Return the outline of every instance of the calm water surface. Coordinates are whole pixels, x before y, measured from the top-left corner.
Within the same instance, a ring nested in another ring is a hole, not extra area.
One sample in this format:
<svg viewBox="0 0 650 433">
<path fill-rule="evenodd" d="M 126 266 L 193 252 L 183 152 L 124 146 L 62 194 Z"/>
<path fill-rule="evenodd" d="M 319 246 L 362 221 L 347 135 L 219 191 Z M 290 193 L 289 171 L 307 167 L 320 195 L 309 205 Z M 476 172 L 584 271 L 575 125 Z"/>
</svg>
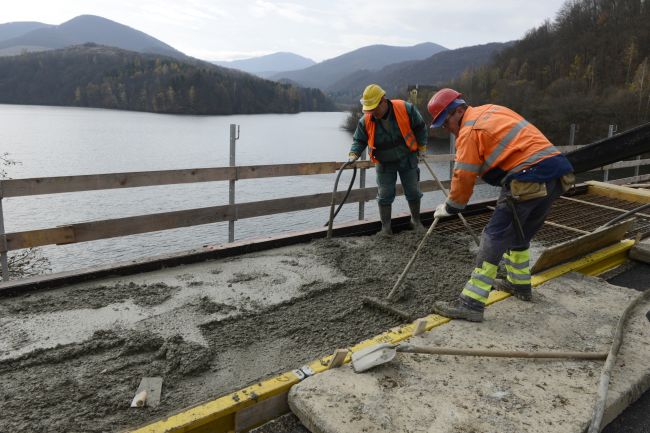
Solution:
<svg viewBox="0 0 650 433">
<path fill-rule="evenodd" d="M 352 136 L 341 129 L 347 113 L 303 113 L 288 115 L 183 116 L 80 108 L 0 105 L 0 153 L 8 152 L 10 158 L 22 164 L 6 168 L 10 177 L 20 178 L 228 166 L 229 157 L 229 124 L 240 124 L 240 138 L 237 142 L 236 163 L 240 165 L 336 161 L 346 161 Z M 3 200 L 6 232 L 36 229 L 81 222 L 228 204 L 228 182 L 210 182 L 204 183 L 8 198 Z M 226 222 L 63 246 L 52 246 L 39 249 L 51 261 L 54 272 L 190 249 L 203 245 L 227 242 L 229 224 Z M 332 191 L 335 175 L 322 175 L 238 181 L 236 188 L 236 202 L 248 202 Z M 329 208 L 317 209 L 236 221 L 235 240 L 323 226 L 329 216 Z M 350 203 L 341 210 L 336 221 L 343 222 L 358 219 L 358 206 Z M 423 208 L 432 208 L 443 199 L 439 193 L 425 193 Z M 449 166 L 445 163 L 433 165 L 441 178 L 448 179 Z M 393 214 L 409 210 L 403 197 L 397 197 Z M 366 207 L 366 218 L 377 217 L 376 205 L 371 201 Z M 347 188 L 351 173 L 342 175 L 339 188 Z M 374 186 L 374 171 L 368 171 L 367 186 Z M 448 147 L 442 146 L 435 153 L 448 153 Z M 431 178 L 422 166 L 422 180 Z M 493 195 L 493 191 L 482 191 L 478 196 Z"/>
</svg>

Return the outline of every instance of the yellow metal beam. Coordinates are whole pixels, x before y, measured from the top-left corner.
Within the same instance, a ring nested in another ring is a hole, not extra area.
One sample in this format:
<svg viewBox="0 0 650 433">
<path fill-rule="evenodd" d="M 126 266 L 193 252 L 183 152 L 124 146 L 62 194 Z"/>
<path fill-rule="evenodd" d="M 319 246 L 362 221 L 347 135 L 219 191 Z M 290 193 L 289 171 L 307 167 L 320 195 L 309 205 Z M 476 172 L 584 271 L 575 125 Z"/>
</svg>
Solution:
<svg viewBox="0 0 650 433">
<path fill-rule="evenodd" d="M 304 378 L 303 373 L 297 370 L 293 370 L 256 384 L 186 410 L 149 425 L 133 430 L 133 433 L 165 433 L 197 432 L 226 433 L 235 432 L 235 413 L 265 400 L 280 394 L 286 394 L 289 388 Z"/>
<path fill-rule="evenodd" d="M 547 281 L 560 276 L 569 272 L 580 272 L 589 275 L 597 275 L 607 271 L 621 264 L 626 260 L 627 252 L 634 244 L 634 240 L 623 240 L 615 244 L 597 251 L 577 260 L 554 267 L 532 276 L 532 285 L 537 286 Z"/>
</svg>

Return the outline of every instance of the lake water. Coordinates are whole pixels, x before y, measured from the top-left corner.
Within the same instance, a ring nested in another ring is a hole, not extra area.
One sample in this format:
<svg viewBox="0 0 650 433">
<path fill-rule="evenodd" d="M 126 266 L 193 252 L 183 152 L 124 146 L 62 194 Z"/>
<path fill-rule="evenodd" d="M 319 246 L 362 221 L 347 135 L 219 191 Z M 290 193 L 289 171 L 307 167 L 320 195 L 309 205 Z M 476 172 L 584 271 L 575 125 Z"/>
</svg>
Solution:
<svg viewBox="0 0 650 433">
<path fill-rule="evenodd" d="M 229 124 L 240 124 L 240 138 L 237 142 L 236 165 L 281 164 L 307 162 L 346 161 L 352 135 L 341 129 L 347 112 L 218 116 L 183 116 L 82 108 L 0 105 L 0 153 L 9 152 L 9 158 L 22 164 L 6 167 L 9 177 L 21 178 L 228 166 L 229 157 Z M 39 229 L 74 223 L 228 204 L 228 182 L 202 183 L 10 198 L 2 199 L 6 232 Z M 225 243 L 228 238 L 228 222 L 62 246 L 48 246 L 38 250 L 51 261 L 54 272 L 185 250 L 208 244 Z M 236 202 L 247 202 L 317 193 L 331 192 L 336 174 L 237 181 Z M 236 221 L 235 240 L 319 227 L 329 219 L 329 207 Z M 347 204 L 339 214 L 335 222 L 357 220 L 358 204 Z M 422 208 L 432 208 L 443 200 L 441 192 L 425 193 Z M 449 163 L 432 165 L 441 179 L 449 179 Z M 397 197 L 392 213 L 409 211 L 404 197 Z M 378 216 L 375 202 L 366 204 L 366 219 Z M 346 188 L 352 172 L 342 175 L 338 189 Z M 374 171 L 369 170 L 366 186 L 375 186 Z M 482 190 L 476 197 L 494 196 L 494 190 Z M 448 153 L 447 145 L 432 150 L 437 153 Z M 423 166 L 422 180 L 432 179 Z"/>
</svg>

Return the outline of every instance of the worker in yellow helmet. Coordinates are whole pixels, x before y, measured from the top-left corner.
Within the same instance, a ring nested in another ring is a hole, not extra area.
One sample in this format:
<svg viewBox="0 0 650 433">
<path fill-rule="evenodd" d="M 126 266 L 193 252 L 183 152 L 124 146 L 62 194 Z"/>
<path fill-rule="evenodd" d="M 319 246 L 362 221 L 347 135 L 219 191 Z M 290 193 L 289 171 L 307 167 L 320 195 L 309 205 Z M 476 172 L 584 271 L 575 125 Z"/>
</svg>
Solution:
<svg viewBox="0 0 650 433">
<path fill-rule="evenodd" d="M 427 133 L 425 122 L 415 106 L 408 102 L 397 99 L 388 100 L 385 96 L 385 92 L 378 84 L 371 84 L 366 87 L 360 100 L 364 114 L 357 125 L 349 155 L 350 160 L 356 160 L 367 146 L 371 160 L 375 163 L 378 192 L 377 198 L 383 234 L 392 235 L 391 216 L 392 204 L 395 198 L 395 189 L 398 172 L 411 213 L 411 227 L 418 230 L 423 229 L 420 217 L 420 205 L 422 195 L 419 184 L 418 156 L 423 156 L 426 151 Z"/>
</svg>

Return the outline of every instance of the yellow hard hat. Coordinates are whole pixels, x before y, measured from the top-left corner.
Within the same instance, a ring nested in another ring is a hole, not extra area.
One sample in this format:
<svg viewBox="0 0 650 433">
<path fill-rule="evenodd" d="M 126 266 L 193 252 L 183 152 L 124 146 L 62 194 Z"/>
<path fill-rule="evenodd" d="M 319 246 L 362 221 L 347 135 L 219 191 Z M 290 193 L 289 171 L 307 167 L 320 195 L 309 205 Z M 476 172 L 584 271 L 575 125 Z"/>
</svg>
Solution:
<svg viewBox="0 0 650 433">
<path fill-rule="evenodd" d="M 365 89 L 363 93 L 362 98 L 360 101 L 363 111 L 369 111 L 373 110 L 377 107 L 380 102 L 382 97 L 385 95 L 385 91 L 377 84 L 369 84 Z"/>
</svg>

